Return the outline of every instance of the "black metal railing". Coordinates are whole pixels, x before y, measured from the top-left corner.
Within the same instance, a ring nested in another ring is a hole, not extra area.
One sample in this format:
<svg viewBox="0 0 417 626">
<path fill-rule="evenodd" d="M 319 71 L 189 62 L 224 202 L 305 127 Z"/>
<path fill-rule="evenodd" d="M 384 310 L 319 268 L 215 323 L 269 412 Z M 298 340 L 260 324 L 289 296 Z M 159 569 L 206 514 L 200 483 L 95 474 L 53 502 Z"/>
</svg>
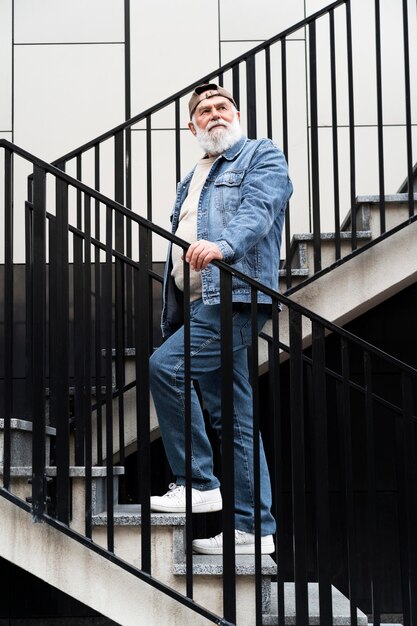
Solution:
<svg viewBox="0 0 417 626">
<path fill-rule="evenodd" d="M 26 236 L 26 258 L 28 353 L 30 398 L 28 408 L 33 425 L 32 490 L 29 507 L 35 519 L 55 526 L 217 624 L 249 623 L 239 619 L 236 601 L 238 557 L 234 553 L 234 450 L 229 418 L 222 419 L 222 486 L 224 505 L 221 521 L 225 539 L 223 558 L 223 613 L 220 617 L 196 601 L 191 545 L 193 529 L 189 505 L 186 515 L 186 594 L 182 594 L 151 574 L 155 565 L 152 554 L 151 481 L 150 406 L 148 362 L 154 345 L 152 301 L 155 284 L 160 288 L 160 277 L 152 268 L 150 251 L 158 238 L 187 248 L 187 244 L 148 220 L 2 139 L 0 145 L 4 166 L 5 242 Z M 350 624 L 357 624 L 359 608 L 372 613 L 373 624 L 381 623 L 381 579 L 383 572 L 397 572 L 390 580 L 400 597 L 405 626 L 411 626 L 417 619 L 416 529 L 417 524 L 415 443 L 416 437 L 417 371 L 222 263 L 217 263 L 221 276 L 222 344 L 222 416 L 233 413 L 231 282 L 234 276 L 248 283 L 252 292 L 252 343 L 249 360 L 253 385 L 255 460 L 259 460 L 259 433 L 262 429 L 273 485 L 273 512 L 278 521 L 275 559 L 279 564 L 275 579 L 278 602 L 271 610 L 283 625 L 287 601 L 284 584 L 293 581 L 297 624 L 308 624 L 309 582 L 317 582 L 321 625 L 333 624 L 333 585 L 350 598 Z M 141 525 L 140 568 L 135 568 L 118 557 L 115 545 L 114 461 L 127 443 L 123 437 L 129 420 L 138 446 L 136 473 L 140 483 Z M 0 352 L 5 381 L 13 379 L 13 314 L 14 276 L 13 249 L 6 247 L 3 343 L 11 350 Z M 107 546 L 103 549 L 95 540 L 91 502 L 93 467 L 105 463 L 107 470 Z M 4 404 L 3 484 L 0 493 L 28 510 L 28 505 L 14 494 L 14 462 L 11 445 L 13 407 L 9 397 Z M 260 553 L 260 519 L 259 464 L 253 466 L 255 493 L 254 615 L 250 623 L 262 624 L 262 561 Z M 71 529 L 70 465 L 85 467 L 85 528 L 82 534 Z M 390 470 L 394 540 L 387 545 L 380 514 L 380 486 L 389 465 Z M 128 317 L 132 322 L 135 374 L 132 383 L 114 376 L 113 369 L 125 371 L 125 336 Z M 56 467 L 55 496 L 49 492 L 45 457 L 47 424 L 57 428 L 52 462 Z M 270 324 L 258 339 L 256 302 L 259 291 L 269 295 L 273 303 Z M 30 202 L 18 198 L 24 162 L 34 171 Z M 187 496 L 190 505 L 191 407 L 186 400 Z M 268 371 L 260 388 L 257 357 L 261 340 L 268 349 Z M 121 249 L 128 229 L 138 244 L 138 260 L 134 260 Z M 185 348 L 189 331 L 188 266 L 184 261 Z M 130 300 L 118 286 L 129 270 L 133 292 Z M 124 399 L 128 389 L 136 392 L 135 412 L 130 414 Z M 26 210 L 26 229 L 12 227 Z M 359 596 L 359 584 L 367 590 L 367 597 Z M 190 389 L 189 357 L 186 353 L 188 385 Z M 361 509 L 360 500 L 365 494 L 366 504 Z M 96 228 L 98 214 L 102 228 Z"/>
<path fill-rule="evenodd" d="M 408 211 L 399 219 L 403 222 L 415 214 L 415 199 L 413 195 L 413 167 L 416 152 L 412 131 L 415 121 L 411 105 L 414 96 L 410 65 L 410 47 L 417 36 L 417 25 L 413 17 L 412 3 L 405 0 L 389 6 L 376 0 L 371 21 L 366 17 L 368 32 L 364 33 L 363 3 L 359 1 L 339 0 L 284 31 L 104 134 L 56 160 L 55 165 L 151 221 L 167 228 L 169 210 L 175 183 L 192 166 L 194 155 L 189 140 L 187 102 L 194 87 L 202 82 L 217 81 L 232 91 L 242 114 L 244 129 L 249 137 L 268 136 L 281 146 L 288 160 L 295 191 L 287 211 L 281 275 L 287 289 L 294 288 L 308 271 L 300 271 L 295 234 L 311 233 L 314 259 L 308 270 L 310 276 L 321 271 L 326 265 L 339 262 L 369 239 L 369 232 L 358 226 L 357 195 L 376 195 L 379 208 L 372 230 L 373 239 L 387 231 L 385 195 L 395 193 L 406 176 L 403 188 Z M 126 254 L 132 257 L 134 244 L 128 230 L 124 243 Z M 402 31 L 394 36 L 386 24 L 403 24 Z M 164 260 L 163 247 L 152 250 L 154 260 Z M 395 93 L 395 120 L 392 119 L 390 94 Z M 398 61 L 394 74 L 391 68 L 393 55 Z M 332 249 L 324 261 L 324 247 Z M 397 84 L 399 73 L 403 78 L 403 87 Z M 388 56 L 383 54 L 384 48 L 394 52 Z"/>
</svg>

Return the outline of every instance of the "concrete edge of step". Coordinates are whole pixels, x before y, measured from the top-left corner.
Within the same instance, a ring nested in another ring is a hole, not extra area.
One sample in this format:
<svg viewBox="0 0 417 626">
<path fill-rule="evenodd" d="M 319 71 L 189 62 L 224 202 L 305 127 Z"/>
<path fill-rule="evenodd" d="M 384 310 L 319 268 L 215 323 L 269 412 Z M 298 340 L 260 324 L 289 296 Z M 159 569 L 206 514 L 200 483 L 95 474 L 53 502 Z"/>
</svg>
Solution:
<svg viewBox="0 0 417 626">
<path fill-rule="evenodd" d="M 223 574 L 223 559 L 222 555 L 211 555 L 193 554 L 193 574 L 197 575 L 218 576 Z M 251 576 L 256 574 L 255 558 L 254 555 L 236 555 L 236 575 L 241 576 Z M 263 555 L 261 559 L 261 572 L 262 576 L 275 576 L 277 572 L 277 566 L 273 559 L 267 555 Z M 186 575 L 186 560 L 174 563 L 173 570 L 174 575 Z"/>
<path fill-rule="evenodd" d="M 133 505 L 116 505 L 114 508 L 114 526 L 141 526 L 141 504 L 135 504 Z M 185 526 L 186 513 L 151 513 L 151 526 Z M 104 512 L 94 515 L 92 521 L 94 526 L 103 526 L 107 525 L 108 515 L 106 510 Z"/>
<path fill-rule="evenodd" d="M 338 589 L 332 585 L 332 601 L 333 615 L 332 622 L 333 626 L 350 626 L 351 622 L 350 607 L 349 599 Z M 285 626 L 297 626 L 296 622 L 295 607 L 295 586 L 294 582 L 284 582 Z M 314 626 L 320 626 L 320 620 L 319 589 L 317 582 L 308 582 L 308 588 L 309 610 L 309 625 Z M 278 622 L 276 607 L 277 607 L 277 583 L 271 583 L 271 597 L 270 612 L 263 615 L 263 626 L 276 626 Z M 367 615 L 357 608 L 357 622 L 358 626 L 369 626 Z"/>
</svg>

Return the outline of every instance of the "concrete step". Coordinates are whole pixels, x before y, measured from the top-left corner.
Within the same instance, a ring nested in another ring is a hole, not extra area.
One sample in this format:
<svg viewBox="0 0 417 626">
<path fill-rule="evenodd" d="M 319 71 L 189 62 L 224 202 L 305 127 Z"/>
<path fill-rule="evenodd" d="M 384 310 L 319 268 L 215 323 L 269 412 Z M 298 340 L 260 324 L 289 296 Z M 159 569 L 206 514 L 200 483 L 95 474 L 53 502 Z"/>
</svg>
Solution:
<svg viewBox="0 0 417 626">
<path fill-rule="evenodd" d="M 181 592 L 185 593 L 185 530 L 186 518 L 185 514 L 151 513 L 151 524 L 152 576 Z M 222 614 L 223 606 L 222 557 L 218 555 L 193 555 L 193 575 L 194 598 L 197 603 L 201 604 L 217 614 Z M 117 505 L 114 514 L 114 526 L 115 554 L 137 567 L 141 567 L 140 549 L 141 543 L 141 505 Z M 255 605 L 255 569 L 253 556 L 237 555 L 236 559 L 238 624 L 248 626 L 255 623 L 254 609 Z M 265 613 L 269 612 L 271 599 L 271 577 L 277 574 L 276 564 L 270 556 L 262 556 L 262 593 L 263 609 Z M 93 516 L 93 540 L 105 546 L 106 538 L 107 512 Z"/>
<path fill-rule="evenodd" d="M 296 286 L 301 283 L 304 277 L 308 277 L 314 275 L 314 262 L 313 235 L 309 233 L 294 235 L 291 241 L 289 259 L 284 264 L 280 271 L 280 288 L 284 293 L 286 289 L 285 272 L 286 264 L 290 263 L 292 273 L 298 270 L 300 274 L 294 273 L 292 287 Z M 380 197 L 373 195 L 367 196 L 358 196 L 356 200 L 356 236 L 358 248 L 381 235 L 380 212 Z M 408 194 L 404 193 L 385 195 L 385 231 L 389 231 L 409 219 Z M 335 242 L 336 236 L 334 232 L 323 232 L 320 237 L 321 241 L 321 260 L 322 270 L 337 261 L 335 254 Z M 341 257 L 347 256 L 352 250 L 351 211 L 341 224 L 340 240 L 341 250 Z M 414 209 L 417 214 L 417 193 L 414 194 L 415 202 Z"/>
<path fill-rule="evenodd" d="M 311 277 L 314 273 L 314 238 L 311 233 L 294 235 L 291 244 L 290 262 L 291 266 L 291 275 L 293 276 L 292 287 L 298 285 L 306 278 Z M 328 267 L 337 261 L 335 245 L 336 238 L 335 233 L 331 232 L 321 233 L 321 269 Z M 341 258 L 348 255 L 352 250 L 352 232 L 340 232 L 340 254 Z M 370 230 L 362 230 L 357 233 L 357 247 L 361 247 L 372 240 L 372 234 Z M 286 261 L 283 267 L 280 271 L 280 291 L 286 292 Z"/>
<path fill-rule="evenodd" d="M 350 605 L 349 601 L 336 587 L 332 587 L 333 626 L 345 626 L 351 624 Z M 285 622 L 285 626 L 301 626 L 296 622 L 295 615 L 295 588 L 294 583 L 288 582 L 284 584 Z M 320 625 L 319 594 L 318 583 L 310 582 L 308 586 L 309 614 L 309 625 Z M 278 624 L 277 607 L 277 584 L 272 582 L 271 589 L 271 612 L 263 617 L 263 626 L 275 626 Z M 361 611 L 357 609 L 357 620 L 358 626 L 368 626 L 368 620 L 366 615 Z"/>
<path fill-rule="evenodd" d="M 376 195 L 365 195 L 356 197 L 356 228 L 359 230 L 367 230 L 372 232 L 372 238 L 378 237 L 381 233 L 380 223 L 380 197 Z M 396 194 L 386 195 L 384 199 L 385 203 L 385 230 L 387 231 L 408 220 L 409 216 L 408 199 L 408 194 L 404 193 L 398 193 Z M 349 213 L 342 224 L 341 230 L 349 230 L 351 227 L 351 213 Z M 417 192 L 414 195 L 414 211 L 417 212 Z"/>
<path fill-rule="evenodd" d="M 11 468 L 27 467 L 31 467 L 32 461 L 32 435 L 33 427 L 32 422 L 22 419 L 12 418 L 10 421 L 10 434 L 11 432 L 10 442 Z M 45 430 L 46 436 L 45 461 L 48 466 L 50 462 L 50 440 L 56 433 L 56 429 L 47 426 Z M 0 418 L 0 465 L 3 466 L 4 454 L 4 418 Z"/>
</svg>

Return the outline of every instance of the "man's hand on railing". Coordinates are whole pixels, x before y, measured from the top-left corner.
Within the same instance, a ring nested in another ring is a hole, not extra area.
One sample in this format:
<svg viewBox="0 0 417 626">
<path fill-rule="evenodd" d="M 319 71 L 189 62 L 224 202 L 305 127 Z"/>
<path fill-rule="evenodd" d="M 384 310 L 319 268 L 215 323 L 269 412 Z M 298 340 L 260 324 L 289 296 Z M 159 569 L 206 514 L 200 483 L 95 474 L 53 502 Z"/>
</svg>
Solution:
<svg viewBox="0 0 417 626">
<path fill-rule="evenodd" d="M 199 240 L 199 241 L 192 243 L 188 249 L 186 255 L 186 260 L 190 265 L 192 270 L 199 271 L 205 269 L 210 262 L 214 260 L 223 260 L 223 254 L 217 245 L 212 242 L 204 240 Z"/>
</svg>

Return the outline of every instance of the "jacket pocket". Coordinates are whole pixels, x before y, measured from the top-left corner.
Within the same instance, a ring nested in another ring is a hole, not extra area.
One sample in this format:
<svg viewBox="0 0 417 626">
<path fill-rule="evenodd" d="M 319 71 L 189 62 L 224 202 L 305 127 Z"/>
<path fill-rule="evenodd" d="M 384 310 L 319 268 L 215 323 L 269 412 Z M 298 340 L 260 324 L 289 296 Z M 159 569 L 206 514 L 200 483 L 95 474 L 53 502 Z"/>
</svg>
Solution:
<svg viewBox="0 0 417 626">
<path fill-rule="evenodd" d="M 227 213 L 235 213 L 239 208 L 241 200 L 241 185 L 245 174 L 245 170 L 240 170 L 238 171 L 227 171 L 220 175 L 214 182 L 216 193 L 216 206 L 217 210 L 224 214 Z M 222 225 L 227 225 L 224 221 Z"/>
</svg>

